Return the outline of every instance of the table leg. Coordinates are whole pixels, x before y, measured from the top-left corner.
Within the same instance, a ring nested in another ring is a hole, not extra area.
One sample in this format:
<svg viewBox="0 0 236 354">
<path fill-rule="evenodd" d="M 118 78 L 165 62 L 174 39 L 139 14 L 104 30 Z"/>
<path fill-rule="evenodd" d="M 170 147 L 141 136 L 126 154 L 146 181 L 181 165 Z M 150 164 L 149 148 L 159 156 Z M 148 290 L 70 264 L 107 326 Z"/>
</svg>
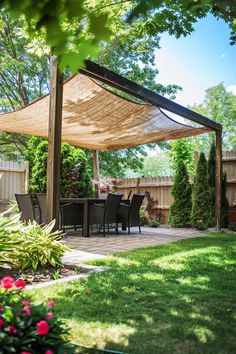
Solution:
<svg viewBox="0 0 236 354">
<path fill-rule="evenodd" d="M 89 237 L 89 205 L 88 200 L 85 200 L 84 203 L 84 237 Z"/>
</svg>

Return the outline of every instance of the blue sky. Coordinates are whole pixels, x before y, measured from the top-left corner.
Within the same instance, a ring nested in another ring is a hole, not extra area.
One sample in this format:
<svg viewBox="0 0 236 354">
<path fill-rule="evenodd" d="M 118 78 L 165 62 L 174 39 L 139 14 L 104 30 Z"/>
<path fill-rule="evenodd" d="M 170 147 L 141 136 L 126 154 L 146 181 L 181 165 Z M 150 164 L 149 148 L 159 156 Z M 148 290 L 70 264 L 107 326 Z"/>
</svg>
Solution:
<svg viewBox="0 0 236 354">
<path fill-rule="evenodd" d="M 176 101 L 184 106 L 201 103 L 204 97 L 204 91 L 208 88 L 218 84 L 223 81 L 226 87 L 236 94 L 236 46 L 230 46 L 229 42 L 230 32 L 228 27 L 222 20 L 218 20 L 211 16 L 199 21 L 195 26 L 195 31 L 190 35 L 179 39 L 165 34 L 161 38 L 160 43 L 161 49 L 156 49 L 156 64 L 159 71 L 157 82 L 164 84 L 179 84 L 183 89 L 182 93 L 177 94 Z"/>
</svg>

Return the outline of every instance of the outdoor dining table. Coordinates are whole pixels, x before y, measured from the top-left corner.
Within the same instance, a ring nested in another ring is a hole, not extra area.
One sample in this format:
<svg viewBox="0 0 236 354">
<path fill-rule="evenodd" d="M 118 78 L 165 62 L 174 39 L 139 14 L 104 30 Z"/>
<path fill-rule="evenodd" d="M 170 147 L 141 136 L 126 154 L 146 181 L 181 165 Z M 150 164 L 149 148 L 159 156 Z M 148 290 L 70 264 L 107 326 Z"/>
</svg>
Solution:
<svg viewBox="0 0 236 354">
<path fill-rule="evenodd" d="M 89 211 L 90 205 L 95 204 L 105 204 L 106 200 L 107 199 L 97 198 L 61 198 L 60 201 L 62 203 L 69 203 L 82 204 L 83 206 L 83 231 L 84 237 L 89 237 L 90 235 L 89 225 L 90 227 L 89 218 Z M 121 202 L 123 203 L 127 203 L 130 201 L 126 199 L 122 199 Z"/>
<path fill-rule="evenodd" d="M 89 229 L 89 208 L 91 204 L 105 204 L 106 200 L 107 199 L 97 198 L 61 198 L 60 201 L 60 203 L 65 203 L 82 204 L 83 206 L 83 231 L 84 237 L 88 237 L 90 236 Z"/>
</svg>

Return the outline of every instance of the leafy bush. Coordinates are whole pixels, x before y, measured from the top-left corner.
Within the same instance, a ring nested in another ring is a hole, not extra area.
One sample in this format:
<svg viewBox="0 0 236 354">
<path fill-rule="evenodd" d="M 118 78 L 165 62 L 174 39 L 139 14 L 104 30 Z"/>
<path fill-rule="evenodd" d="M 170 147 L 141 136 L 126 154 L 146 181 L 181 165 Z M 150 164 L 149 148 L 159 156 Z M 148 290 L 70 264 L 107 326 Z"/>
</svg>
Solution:
<svg viewBox="0 0 236 354">
<path fill-rule="evenodd" d="M 18 268 L 23 269 L 35 269 L 35 270 L 39 267 L 51 266 L 55 267 L 58 266 L 62 266 L 61 257 L 63 256 L 64 252 L 70 250 L 57 239 L 61 238 L 61 232 L 59 231 L 52 232 L 54 225 L 54 221 L 42 227 L 33 221 L 22 227 L 21 232 L 17 236 L 20 242 L 14 253 L 13 259 L 17 265 Z"/>
<path fill-rule="evenodd" d="M 207 167 L 207 162 L 204 153 L 201 153 L 200 156 L 197 168 L 194 182 L 193 197 L 193 203 L 191 217 L 192 226 L 198 229 L 205 229 L 211 225 L 211 209 L 210 198 L 209 183 Z"/>
<path fill-rule="evenodd" d="M 40 353 L 44 354 L 63 353 L 72 353 L 75 351 L 63 337 L 69 333 L 67 329 L 62 322 L 54 314 L 54 301 L 49 301 L 47 305 L 41 304 L 36 305 L 32 303 L 30 297 L 20 290 L 27 285 L 21 280 L 14 281 L 14 278 L 8 276 L 1 279 L 0 296 L 0 353 L 4 354 L 7 353 L 35 354 Z"/>
<path fill-rule="evenodd" d="M 146 212 L 144 207 L 143 206 L 140 210 L 140 220 L 141 226 L 142 226 L 148 223 L 148 216 L 147 212 Z"/>
<path fill-rule="evenodd" d="M 20 220 L 20 214 L 8 218 L 1 214 L 0 217 L 0 267 L 3 267 L 7 265 L 14 268 L 29 269 L 31 268 L 36 269 L 39 267 L 45 267 L 49 265 L 56 267 L 62 265 L 61 258 L 64 252 L 69 249 L 58 240 L 61 238 L 61 232 L 57 231 L 55 232 L 51 232 L 54 225 L 54 221 L 44 227 L 40 227 L 36 222 L 29 223 L 28 225 L 24 225 Z"/>
<path fill-rule="evenodd" d="M 88 172 L 87 163 L 87 159 L 85 154 L 82 150 L 71 145 L 67 143 L 62 143 L 61 150 L 61 172 L 60 189 L 61 197 L 69 197 L 71 193 L 72 188 L 75 192 L 75 186 L 76 185 L 77 192 L 79 197 L 88 197 L 93 195 L 93 189 L 92 182 L 90 176 Z M 48 153 L 48 142 L 44 140 L 35 146 L 33 145 L 36 150 L 31 152 L 34 156 L 34 159 L 31 158 L 31 164 L 33 160 L 33 166 L 31 171 L 30 184 L 30 190 L 32 193 L 41 192 L 46 192 L 47 159 Z M 75 184 L 74 179 L 75 174 L 73 172 L 76 167 L 76 176 L 77 180 Z M 37 140 L 32 140 L 37 143 Z"/>
<path fill-rule="evenodd" d="M 174 200 L 170 208 L 168 222 L 172 227 L 184 227 L 190 225 L 190 219 L 192 203 L 191 198 L 192 191 L 186 166 L 183 160 L 179 160 L 177 170 L 175 175 L 173 187 L 172 189 L 172 193 Z"/>
<path fill-rule="evenodd" d="M 158 219 L 152 219 L 154 220 L 149 220 L 148 226 L 149 225 L 151 227 L 156 228 L 160 226 L 160 223 Z"/>
</svg>

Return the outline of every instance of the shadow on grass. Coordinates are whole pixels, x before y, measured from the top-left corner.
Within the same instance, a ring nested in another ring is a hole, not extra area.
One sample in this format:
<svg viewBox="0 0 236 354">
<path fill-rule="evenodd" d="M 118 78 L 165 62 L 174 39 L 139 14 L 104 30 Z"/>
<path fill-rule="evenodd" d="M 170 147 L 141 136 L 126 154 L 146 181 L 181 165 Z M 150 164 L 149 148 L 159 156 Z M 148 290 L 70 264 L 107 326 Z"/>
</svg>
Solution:
<svg viewBox="0 0 236 354">
<path fill-rule="evenodd" d="M 128 353 L 145 353 L 149 354 L 170 353 L 201 353 L 222 354 L 235 353 L 236 343 L 236 234 L 215 234 L 210 236 L 182 241 L 159 247 L 139 250 L 120 254 L 107 260 L 96 262 L 96 264 L 109 266 L 113 269 L 101 274 L 95 274 L 86 279 L 65 285 L 57 290 L 55 297 L 57 304 L 57 313 L 70 324 L 73 342 L 82 342 L 86 345 L 102 347 Z"/>
</svg>

